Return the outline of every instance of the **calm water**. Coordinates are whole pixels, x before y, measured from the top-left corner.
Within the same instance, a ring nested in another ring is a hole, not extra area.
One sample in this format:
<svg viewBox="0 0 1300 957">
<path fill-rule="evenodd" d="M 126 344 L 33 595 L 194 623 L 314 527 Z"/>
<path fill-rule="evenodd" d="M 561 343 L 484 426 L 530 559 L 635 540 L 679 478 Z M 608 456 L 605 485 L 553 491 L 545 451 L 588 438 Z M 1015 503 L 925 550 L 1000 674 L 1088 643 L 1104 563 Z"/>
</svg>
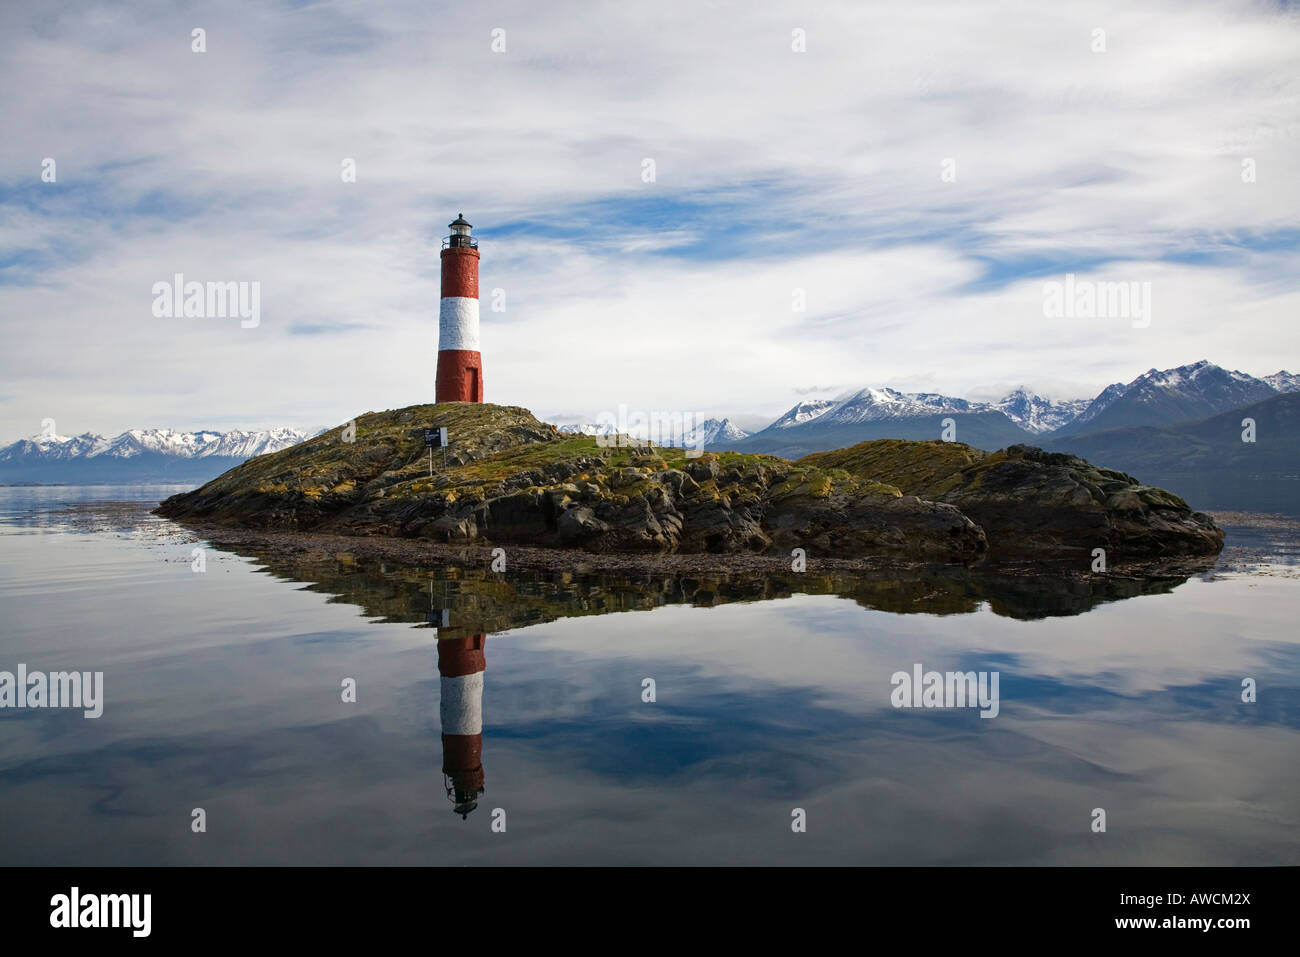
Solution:
<svg viewBox="0 0 1300 957">
<path fill-rule="evenodd" d="M 192 571 L 193 537 L 137 507 L 84 503 L 158 500 L 175 488 L 0 488 L 0 669 L 104 671 L 105 713 L 96 721 L 66 710 L 0 709 L 0 864 L 441 864 L 520 863 L 1227 864 L 1300 863 L 1300 592 L 1295 543 L 1281 533 L 1232 531 L 1236 563 L 1187 578 L 1111 585 L 933 572 L 859 580 L 800 574 L 762 580 L 499 575 L 483 569 L 416 569 L 317 552 L 286 560 L 207 547 L 205 572 Z M 985 720 L 973 709 L 893 709 L 890 676 L 920 663 L 925 669 L 999 672 L 1000 714 Z M 1257 679 L 1258 703 L 1240 702 L 1241 678 Z M 1096 807 L 1106 809 L 1106 834 L 1090 831 Z M 192 809 L 205 809 L 207 832 L 191 831 Z M 340 700 L 345 678 L 356 679 L 356 703 Z M 807 833 L 791 831 L 794 808 L 806 812 Z M 643 679 L 654 679 L 657 701 L 642 701 Z"/>
</svg>

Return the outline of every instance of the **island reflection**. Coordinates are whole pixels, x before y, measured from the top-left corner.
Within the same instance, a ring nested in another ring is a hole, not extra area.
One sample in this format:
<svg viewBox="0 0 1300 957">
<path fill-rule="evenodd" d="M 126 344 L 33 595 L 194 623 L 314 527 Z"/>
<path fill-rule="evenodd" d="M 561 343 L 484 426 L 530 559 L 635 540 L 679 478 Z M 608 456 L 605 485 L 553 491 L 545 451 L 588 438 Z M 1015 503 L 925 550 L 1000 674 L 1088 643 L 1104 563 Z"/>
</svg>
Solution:
<svg viewBox="0 0 1300 957">
<path fill-rule="evenodd" d="M 557 572 L 522 569 L 496 573 L 482 566 L 410 566 L 376 558 L 361 558 L 346 551 L 309 550 L 287 554 L 250 546 L 213 544 L 215 548 L 256 561 L 267 573 L 361 608 L 367 617 L 381 621 L 437 627 L 445 609 L 460 634 L 490 634 L 571 617 L 649 610 L 675 604 L 709 607 L 731 603 L 776 600 L 798 595 L 832 595 L 854 601 L 863 608 L 899 614 L 957 615 L 974 613 L 985 605 L 999 616 L 1025 621 L 1083 614 L 1104 604 L 1140 596 L 1164 594 L 1214 567 L 1215 558 L 1182 565 L 1176 572 L 1133 577 L 1079 574 L 1043 566 L 1036 570 L 940 565 L 824 573 L 727 572 L 714 575 L 695 573 Z"/>
</svg>

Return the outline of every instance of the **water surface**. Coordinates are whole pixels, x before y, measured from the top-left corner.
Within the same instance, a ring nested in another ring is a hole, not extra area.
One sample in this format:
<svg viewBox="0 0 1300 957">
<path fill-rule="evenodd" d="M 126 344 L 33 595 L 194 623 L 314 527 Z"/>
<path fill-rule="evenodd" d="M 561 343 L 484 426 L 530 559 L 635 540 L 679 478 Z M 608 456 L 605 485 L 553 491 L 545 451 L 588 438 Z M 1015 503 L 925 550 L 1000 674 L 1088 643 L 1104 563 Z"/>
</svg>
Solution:
<svg viewBox="0 0 1300 957">
<path fill-rule="evenodd" d="M 178 488 L 0 488 L 0 668 L 103 670 L 107 703 L 97 721 L 63 710 L 0 710 L 0 864 L 474 864 L 513 863 L 1038 864 L 1300 864 L 1300 613 L 1295 543 L 1290 530 L 1229 529 L 1232 560 L 1188 578 L 1100 582 L 920 570 L 901 577 L 520 575 L 481 568 L 411 568 L 322 551 L 287 557 L 220 550 L 141 508 Z M 913 668 L 1000 673 L 1000 714 L 990 721 L 973 709 L 894 709 L 891 674 Z M 1258 702 L 1240 701 L 1244 677 L 1258 681 Z M 207 832 L 191 831 L 192 809 L 205 809 Z M 1104 835 L 1090 830 L 1096 807 L 1108 816 Z M 807 833 L 791 831 L 793 810 L 806 813 Z M 356 703 L 340 700 L 347 678 L 356 680 Z M 193 572 L 193 548 L 204 548 L 205 572 Z M 656 701 L 643 701 L 644 679 L 654 679 Z"/>
</svg>

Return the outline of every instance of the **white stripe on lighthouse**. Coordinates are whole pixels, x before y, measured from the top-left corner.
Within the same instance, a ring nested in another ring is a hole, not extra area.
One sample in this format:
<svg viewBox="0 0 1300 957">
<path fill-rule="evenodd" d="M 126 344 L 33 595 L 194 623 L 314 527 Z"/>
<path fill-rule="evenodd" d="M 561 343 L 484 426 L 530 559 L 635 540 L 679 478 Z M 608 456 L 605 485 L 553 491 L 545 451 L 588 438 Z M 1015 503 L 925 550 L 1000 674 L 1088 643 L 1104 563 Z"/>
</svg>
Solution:
<svg viewBox="0 0 1300 957">
<path fill-rule="evenodd" d="M 480 734 L 482 730 L 481 701 L 484 684 L 483 671 L 457 677 L 442 677 L 440 682 L 441 688 L 440 710 L 441 732 L 448 735 L 465 735 Z"/>
<path fill-rule="evenodd" d="M 439 351 L 457 350 L 480 351 L 479 336 L 479 299 L 470 297 L 443 297 L 440 302 L 440 328 Z"/>
</svg>

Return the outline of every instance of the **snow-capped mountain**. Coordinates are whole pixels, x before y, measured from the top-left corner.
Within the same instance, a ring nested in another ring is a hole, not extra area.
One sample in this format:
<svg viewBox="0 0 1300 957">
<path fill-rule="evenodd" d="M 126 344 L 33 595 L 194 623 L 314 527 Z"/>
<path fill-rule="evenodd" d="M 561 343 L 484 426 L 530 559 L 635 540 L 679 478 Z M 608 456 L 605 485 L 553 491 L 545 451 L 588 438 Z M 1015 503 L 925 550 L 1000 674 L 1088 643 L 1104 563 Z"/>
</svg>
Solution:
<svg viewBox="0 0 1300 957">
<path fill-rule="evenodd" d="M 18 441 L 0 450 L 0 462 L 14 461 L 19 459 L 36 457 L 49 461 L 66 461 L 100 454 L 108 448 L 109 441 L 102 436 L 89 433 L 73 437 L 54 435 L 43 435 Z"/>
<path fill-rule="evenodd" d="M 820 424 L 847 424 L 934 415 L 939 413 L 966 414 L 985 412 L 1000 412 L 1025 430 L 1034 433 L 1049 432 L 1070 421 L 1089 404 L 1089 400 L 1083 399 L 1055 402 L 1020 388 L 995 403 L 986 403 L 933 393 L 906 393 L 890 388 L 865 388 L 839 396 L 833 401 L 819 400 L 801 402 L 772 423 L 769 429 L 786 429 L 803 425 L 816 419 Z"/>
<path fill-rule="evenodd" d="M 734 442 L 744 438 L 749 434 L 735 425 L 728 419 L 710 418 L 691 429 L 683 429 L 667 436 L 655 435 L 638 435 L 637 438 L 648 438 L 659 444 L 672 447 L 692 447 L 696 448 L 721 442 Z M 599 424 L 581 423 L 572 423 L 558 426 L 560 433 L 594 436 L 614 434 L 617 430 L 616 424 L 608 423 Z"/>
<path fill-rule="evenodd" d="M 1167 370 L 1150 369 L 1131 383 L 1125 393 L 1125 398 L 1146 394 L 1177 394 L 1196 401 L 1219 403 L 1226 403 L 1229 409 L 1269 397 L 1270 393 L 1279 391 L 1266 381 L 1235 370 L 1229 371 L 1205 359 L 1194 363 Z"/>
<path fill-rule="evenodd" d="M 895 389 L 869 387 L 843 393 L 831 401 L 818 400 L 801 402 L 762 430 L 737 443 L 736 450 L 762 452 L 791 457 L 846 446 L 876 438 L 939 439 L 947 427 L 946 419 L 952 418 L 958 440 L 983 448 L 999 448 L 1029 440 L 1032 436 L 994 405 L 935 393 L 905 393 Z"/>
<path fill-rule="evenodd" d="M 1273 382 L 1294 386 L 1296 377 L 1284 372 L 1262 379 L 1234 370 L 1227 370 L 1205 359 L 1197 362 L 1165 370 L 1151 369 L 1129 383 L 1109 386 L 1073 421 L 1060 429 L 1062 435 L 1134 426 L 1164 426 L 1208 417 L 1269 398 L 1289 389 L 1281 389 Z"/>
<path fill-rule="evenodd" d="M 1023 388 L 1019 388 L 991 405 L 1025 430 L 1037 434 L 1044 434 L 1055 430 L 1075 420 L 1090 404 L 1092 400 L 1080 399 L 1054 401 L 1027 391 Z"/>
<path fill-rule="evenodd" d="M 727 418 L 720 419 L 710 418 L 694 429 L 685 433 L 679 445 L 690 448 L 700 448 L 728 442 L 736 442 L 747 437 L 749 433 L 736 426 Z"/>
<path fill-rule="evenodd" d="M 990 410 L 987 404 L 932 393 L 905 393 L 889 388 L 872 388 L 868 387 L 841 396 L 834 405 L 815 418 L 819 425 L 842 425 L 891 419 L 933 415 L 941 413 L 966 413 Z"/>
<path fill-rule="evenodd" d="M 614 424 L 568 423 L 557 426 L 559 432 L 567 434 L 595 436 L 612 434 L 618 430 Z"/>
<path fill-rule="evenodd" d="M 986 403 L 933 393 L 908 393 L 889 388 L 868 387 L 843 394 L 833 400 L 814 400 L 801 402 L 770 424 L 768 429 L 786 429 L 799 427 L 815 420 L 821 425 L 838 425 L 935 415 L 940 413 L 967 414 L 982 412 L 1001 412 L 1014 422 L 1032 432 L 1047 432 L 1073 417 L 1075 410 L 1086 405 L 1088 400 L 1072 400 L 1060 404 L 1020 389 L 995 403 Z"/>
<path fill-rule="evenodd" d="M 185 481 L 210 478 L 248 458 L 286 448 L 306 439 L 310 434 L 296 429 L 279 428 L 255 431 L 214 431 L 181 432 L 168 429 L 132 429 L 111 438 L 89 432 L 77 436 L 41 435 L 0 448 L 0 481 L 91 481 L 151 481 L 164 478 Z"/>
<path fill-rule="evenodd" d="M 1283 370 L 1272 375 L 1264 377 L 1262 381 L 1266 382 L 1280 393 L 1287 393 L 1300 391 L 1300 375 L 1290 373 Z"/>
<path fill-rule="evenodd" d="M 803 400 L 767 427 L 773 429 L 782 429 L 801 425 L 818 417 L 836 405 L 836 400 Z"/>
</svg>

